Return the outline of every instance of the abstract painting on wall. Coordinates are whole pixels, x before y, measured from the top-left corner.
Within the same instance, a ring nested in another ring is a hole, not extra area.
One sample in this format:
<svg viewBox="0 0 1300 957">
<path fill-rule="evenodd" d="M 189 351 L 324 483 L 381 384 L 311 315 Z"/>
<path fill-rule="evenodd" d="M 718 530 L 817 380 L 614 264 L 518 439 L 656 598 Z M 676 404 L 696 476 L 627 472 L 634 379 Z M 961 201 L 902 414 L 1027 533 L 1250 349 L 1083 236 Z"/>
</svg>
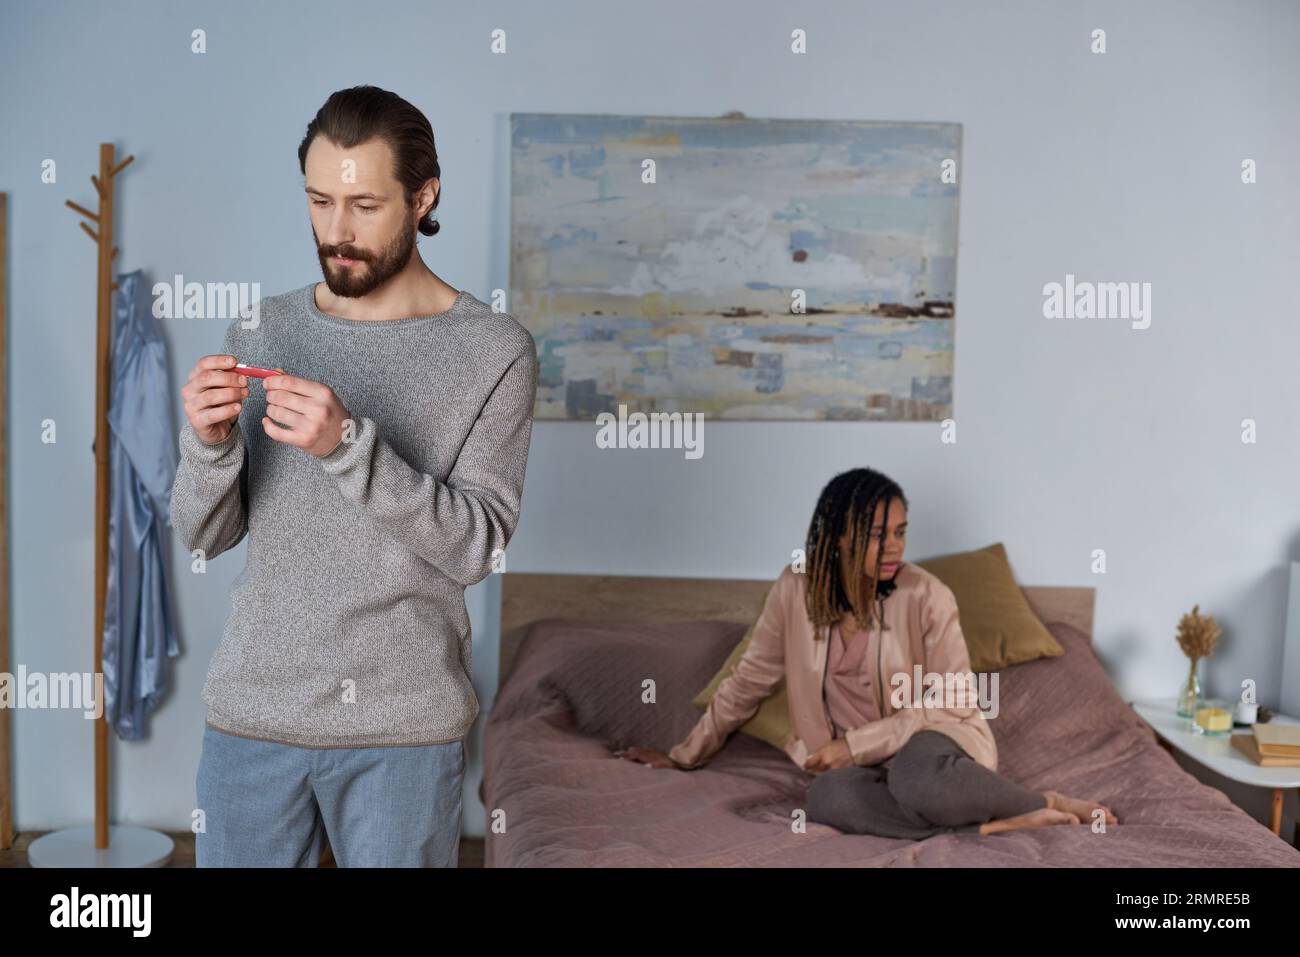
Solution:
<svg viewBox="0 0 1300 957">
<path fill-rule="evenodd" d="M 535 415 L 539 419 L 592 419 L 601 412 L 695 412 L 716 420 L 940 420 L 951 417 L 961 128 L 960 124 L 543 114 L 512 114 L 511 311 L 537 341 L 540 374 Z"/>
</svg>

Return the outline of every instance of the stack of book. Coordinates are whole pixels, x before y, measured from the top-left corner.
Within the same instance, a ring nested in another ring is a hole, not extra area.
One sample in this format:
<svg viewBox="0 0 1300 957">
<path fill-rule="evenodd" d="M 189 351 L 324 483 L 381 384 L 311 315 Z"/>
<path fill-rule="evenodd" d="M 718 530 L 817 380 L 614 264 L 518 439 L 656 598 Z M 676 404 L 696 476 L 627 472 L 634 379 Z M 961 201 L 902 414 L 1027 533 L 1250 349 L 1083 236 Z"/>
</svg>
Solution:
<svg viewBox="0 0 1300 957">
<path fill-rule="evenodd" d="M 1300 766 L 1300 725 L 1271 723 L 1253 725 L 1251 734 L 1239 734 L 1232 737 L 1232 744 L 1261 766 Z"/>
</svg>

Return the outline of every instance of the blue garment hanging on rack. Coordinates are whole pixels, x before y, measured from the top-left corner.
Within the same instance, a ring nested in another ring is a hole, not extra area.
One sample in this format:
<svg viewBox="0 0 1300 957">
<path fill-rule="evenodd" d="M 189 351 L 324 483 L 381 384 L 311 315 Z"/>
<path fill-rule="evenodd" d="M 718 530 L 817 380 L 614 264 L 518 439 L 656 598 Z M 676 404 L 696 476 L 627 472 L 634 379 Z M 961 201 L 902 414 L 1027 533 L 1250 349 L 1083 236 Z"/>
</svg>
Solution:
<svg viewBox="0 0 1300 957">
<path fill-rule="evenodd" d="M 179 655 L 161 545 L 170 524 L 170 496 L 179 456 L 173 419 L 165 345 L 150 306 L 150 291 L 140 270 L 118 275 L 112 313 L 110 400 L 108 414 L 111 438 L 110 463 L 109 554 L 103 640 L 104 708 L 106 719 L 123 740 L 143 738 L 145 718 L 155 709 L 168 681 L 167 658 Z"/>
</svg>

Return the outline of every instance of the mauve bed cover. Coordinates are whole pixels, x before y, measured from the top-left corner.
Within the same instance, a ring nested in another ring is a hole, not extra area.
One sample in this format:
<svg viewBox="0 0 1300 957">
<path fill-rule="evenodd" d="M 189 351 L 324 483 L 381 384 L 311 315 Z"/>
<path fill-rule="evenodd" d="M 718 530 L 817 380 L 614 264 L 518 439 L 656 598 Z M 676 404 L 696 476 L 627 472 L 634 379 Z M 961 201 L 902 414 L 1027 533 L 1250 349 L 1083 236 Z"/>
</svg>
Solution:
<svg viewBox="0 0 1300 957">
<path fill-rule="evenodd" d="M 999 715 L 993 720 L 1001 773 L 1029 787 L 1100 799 L 1118 816 L 1121 824 L 1095 834 L 1087 824 L 1054 826 L 992 835 L 944 834 L 920 842 L 849 834 L 810 821 L 801 834 L 791 825 L 811 777 L 778 749 L 738 731 L 705 767 L 695 770 L 655 769 L 614 756 L 611 749 L 638 744 L 666 750 L 685 736 L 702 712 L 690 701 L 707 683 L 747 628 L 739 622 L 695 622 L 664 624 L 599 623 L 551 619 L 532 626 L 486 725 L 483 783 L 489 825 L 487 866 L 634 867 L 958 866 L 1177 867 L 1300 866 L 1300 853 L 1232 803 L 1221 791 L 1196 781 L 1160 746 L 1148 725 L 1123 701 L 1083 634 L 1068 624 L 1048 624 L 1066 654 L 1006 668 L 999 675 Z M 644 702 L 645 679 L 654 679 L 655 703 Z M 504 812 L 504 834 L 491 831 L 495 812 Z"/>
</svg>

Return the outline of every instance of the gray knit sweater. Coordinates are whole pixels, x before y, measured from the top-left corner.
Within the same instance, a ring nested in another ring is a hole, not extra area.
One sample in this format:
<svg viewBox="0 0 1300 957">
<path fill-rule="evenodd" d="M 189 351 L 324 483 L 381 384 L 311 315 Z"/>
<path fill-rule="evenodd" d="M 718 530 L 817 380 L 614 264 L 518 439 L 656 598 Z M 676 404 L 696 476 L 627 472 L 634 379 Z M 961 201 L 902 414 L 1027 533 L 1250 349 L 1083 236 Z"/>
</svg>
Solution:
<svg viewBox="0 0 1300 957">
<path fill-rule="evenodd" d="M 441 743 L 464 738 L 479 713 L 471 681 L 471 636 L 463 589 L 492 573 L 494 557 L 505 549 L 519 517 L 537 379 L 536 345 L 525 327 L 464 291 L 446 313 L 386 321 L 359 321 L 323 314 L 315 305 L 314 284 L 260 301 L 260 325 L 246 330 L 238 318 L 227 328 L 223 350 L 245 363 L 281 369 L 331 386 L 356 423 L 355 438 L 321 458 L 267 436 L 261 423 L 267 404 L 261 380 L 252 379 L 242 413 L 224 442 L 207 446 L 186 423 L 180 434 L 180 461 L 171 500 L 171 523 L 186 548 L 211 559 L 248 537 L 247 564 L 233 585 L 229 615 L 203 689 L 208 725 L 230 733 L 300 746 L 347 747 Z"/>
</svg>

